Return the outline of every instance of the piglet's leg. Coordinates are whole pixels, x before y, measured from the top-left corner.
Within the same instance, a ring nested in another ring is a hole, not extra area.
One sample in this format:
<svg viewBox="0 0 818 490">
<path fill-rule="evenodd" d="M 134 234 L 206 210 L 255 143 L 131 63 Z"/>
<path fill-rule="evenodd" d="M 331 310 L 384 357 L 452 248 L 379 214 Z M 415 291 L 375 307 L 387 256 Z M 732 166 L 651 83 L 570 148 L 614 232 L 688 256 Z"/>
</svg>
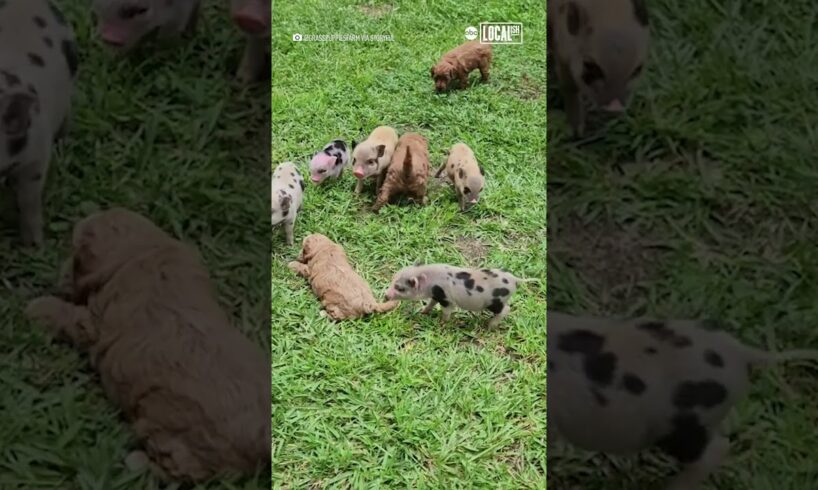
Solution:
<svg viewBox="0 0 818 490">
<path fill-rule="evenodd" d="M 358 179 L 356 183 L 356 184 L 354 192 L 355 194 L 359 194 L 362 192 L 363 188 L 363 180 L 365 179 Z"/>
<path fill-rule="evenodd" d="M 695 461 L 687 465 L 670 483 L 666 490 L 693 490 L 698 488 L 720 465 L 729 451 L 729 442 L 726 437 L 719 435 L 714 435 L 706 445 L 700 457 Z"/>
<path fill-rule="evenodd" d="M 284 222 L 283 226 L 285 232 L 286 242 L 288 246 L 293 246 L 294 242 L 294 222 Z"/>
<path fill-rule="evenodd" d="M 237 77 L 241 82 L 246 83 L 259 81 L 262 77 L 267 57 L 265 51 L 268 40 L 263 38 L 251 37 L 248 36 L 242 59 L 237 73 Z"/>
<path fill-rule="evenodd" d="M 488 324 L 488 328 L 493 328 L 500 324 L 503 320 L 510 312 L 510 308 L 508 304 L 504 304 L 502 308 L 499 313 L 496 313 L 494 317 L 490 320 Z"/>
<path fill-rule="evenodd" d="M 45 174 L 44 170 L 39 172 L 24 172 L 15 177 L 17 202 L 20 214 L 20 231 L 23 243 L 27 245 L 41 246 L 43 239 L 43 230 L 44 226 L 43 213 L 43 191 Z"/>
<path fill-rule="evenodd" d="M 437 300 L 431 299 L 429 303 L 421 310 L 421 314 L 429 314 L 437 304 Z"/>
<path fill-rule="evenodd" d="M 75 346 L 84 351 L 97 342 L 98 332 L 90 317 L 89 311 L 84 307 L 78 306 L 53 296 L 44 296 L 31 301 L 26 308 L 25 313 L 30 320 L 42 324 L 56 337 L 68 338 Z"/>
<path fill-rule="evenodd" d="M 442 312 L 441 321 L 442 323 L 446 323 L 449 321 L 454 310 L 454 306 L 450 304 L 442 307 Z"/>
</svg>

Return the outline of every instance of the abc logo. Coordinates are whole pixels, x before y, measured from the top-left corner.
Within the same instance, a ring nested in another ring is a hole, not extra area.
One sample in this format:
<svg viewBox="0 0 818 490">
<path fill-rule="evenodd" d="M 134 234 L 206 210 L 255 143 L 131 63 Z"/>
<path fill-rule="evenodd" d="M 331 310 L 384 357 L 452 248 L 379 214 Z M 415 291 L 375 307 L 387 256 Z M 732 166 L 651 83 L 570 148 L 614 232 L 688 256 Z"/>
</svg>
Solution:
<svg viewBox="0 0 818 490">
<path fill-rule="evenodd" d="M 297 33 L 295 34 L 293 34 L 292 39 L 297 42 L 302 40 L 302 35 Z"/>
<path fill-rule="evenodd" d="M 468 40 L 473 40 L 477 38 L 478 32 L 477 28 L 473 27 L 474 26 L 470 26 L 465 29 L 465 38 Z"/>
</svg>

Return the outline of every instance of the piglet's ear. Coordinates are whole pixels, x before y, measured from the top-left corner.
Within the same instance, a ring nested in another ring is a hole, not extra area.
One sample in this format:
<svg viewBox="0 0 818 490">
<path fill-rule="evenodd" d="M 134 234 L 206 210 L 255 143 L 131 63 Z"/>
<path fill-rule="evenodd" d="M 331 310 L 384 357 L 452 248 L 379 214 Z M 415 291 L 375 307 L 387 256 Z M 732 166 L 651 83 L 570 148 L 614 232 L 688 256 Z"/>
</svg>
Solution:
<svg viewBox="0 0 818 490">
<path fill-rule="evenodd" d="M 378 159 L 384 155 L 385 151 L 385 145 L 379 145 L 376 147 Z"/>
<path fill-rule="evenodd" d="M 357 145 L 358 144 L 356 140 L 353 139 L 351 143 L 351 149 L 354 150 L 354 149 Z"/>
<path fill-rule="evenodd" d="M 31 123 L 31 112 L 37 100 L 31 95 L 23 93 L 10 95 L 6 102 L 2 117 L 2 125 L 3 131 L 7 136 L 16 137 L 21 136 L 26 133 Z"/>
</svg>

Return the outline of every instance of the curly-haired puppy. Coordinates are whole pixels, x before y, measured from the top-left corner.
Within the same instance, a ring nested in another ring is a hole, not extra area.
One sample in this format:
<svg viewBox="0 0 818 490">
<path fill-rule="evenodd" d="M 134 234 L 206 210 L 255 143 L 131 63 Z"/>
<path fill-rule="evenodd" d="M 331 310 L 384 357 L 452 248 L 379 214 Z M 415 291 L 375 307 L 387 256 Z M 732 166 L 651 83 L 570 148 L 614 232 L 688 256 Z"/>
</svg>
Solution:
<svg viewBox="0 0 818 490">
<path fill-rule="evenodd" d="M 69 270 L 65 275 L 70 298 L 66 300 L 51 296 L 37 298 L 27 306 L 26 315 L 89 354 L 109 398 L 121 409 L 145 450 L 131 453 L 125 463 L 147 463 L 159 478 L 195 482 L 224 474 L 251 473 L 270 462 L 270 403 L 269 362 L 262 350 L 233 327 L 216 300 L 216 290 L 196 250 L 170 237 L 144 216 L 119 208 L 93 214 L 74 226 Z"/>
<path fill-rule="evenodd" d="M 311 234 L 304 239 L 302 251 L 297 261 L 290 262 L 288 266 L 292 271 L 309 280 L 314 293 L 319 299 L 332 320 L 342 320 L 362 317 L 372 313 L 384 313 L 396 308 L 399 303 L 394 301 L 379 304 L 373 295 L 369 286 L 352 268 L 342 247 L 320 234 Z"/>
<path fill-rule="evenodd" d="M 455 48 L 443 55 L 439 62 L 432 67 L 430 71 L 437 93 L 447 90 L 453 80 L 458 80 L 459 88 L 464 89 L 468 87 L 468 76 L 474 69 L 479 69 L 483 83 L 489 81 L 489 72 L 492 59 L 492 48 L 490 44 L 482 44 L 477 40 L 467 42 Z"/>
<path fill-rule="evenodd" d="M 379 194 L 372 209 L 376 212 L 395 197 L 402 194 L 406 195 L 417 202 L 426 204 L 426 189 L 429 173 L 429 161 L 427 140 L 417 133 L 406 133 L 400 138 Z"/>
</svg>

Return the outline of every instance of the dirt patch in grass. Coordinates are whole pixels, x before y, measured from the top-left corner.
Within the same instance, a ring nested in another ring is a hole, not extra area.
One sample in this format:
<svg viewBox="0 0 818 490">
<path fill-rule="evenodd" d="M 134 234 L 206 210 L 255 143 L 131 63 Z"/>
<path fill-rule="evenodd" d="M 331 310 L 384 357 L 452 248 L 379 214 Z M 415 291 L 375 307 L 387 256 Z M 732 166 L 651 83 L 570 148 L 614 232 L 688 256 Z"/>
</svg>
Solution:
<svg viewBox="0 0 818 490">
<path fill-rule="evenodd" d="M 523 100 L 535 100 L 541 97 L 546 86 L 542 86 L 526 74 L 523 74 L 519 84 L 515 91 L 517 97 Z"/>
<path fill-rule="evenodd" d="M 383 4 L 381 5 L 359 5 L 358 10 L 364 14 L 371 17 L 379 18 L 385 15 L 390 13 L 394 10 L 394 6 L 387 4 Z"/>
<path fill-rule="evenodd" d="M 626 227 L 607 220 L 597 220 L 587 223 L 575 216 L 570 216 L 556 223 L 552 221 L 548 238 L 549 254 L 559 261 L 578 273 L 594 297 L 599 298 L 600 310 L 620 313 L 627 310 L 637 301 L 640 294 L 640 285 L 653 277 L 657 266 L 661 251 L 648 233 L 635 227 Z M 549 284 L 556 284 L 557 278 L 550 277 L 551 268 L 549 268 Z"/>
<path fill-rule="evenodd" d="M 486 244 L 477 239 L 461 236 L 456 238 L 455 243 L 456 248 L 466 257 L 469 263 L 473 265 L 478 263 L 485 259 L 488 256 L 489 248 Z"/>
</svg>

